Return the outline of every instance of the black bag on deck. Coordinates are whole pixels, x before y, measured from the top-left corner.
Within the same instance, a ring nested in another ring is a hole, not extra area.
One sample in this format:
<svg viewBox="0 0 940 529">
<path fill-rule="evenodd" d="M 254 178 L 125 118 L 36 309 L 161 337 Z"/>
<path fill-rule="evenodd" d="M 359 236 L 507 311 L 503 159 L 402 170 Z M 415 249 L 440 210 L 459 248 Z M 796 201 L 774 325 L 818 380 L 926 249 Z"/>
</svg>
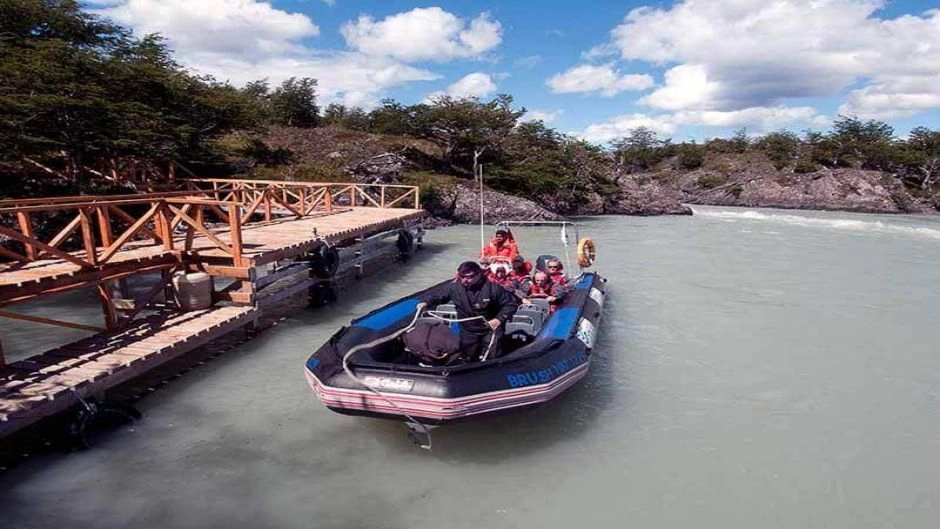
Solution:
<svg viewBox="0 0 940 529">
<path fill-rule="evenodd" d="M 459 334 L 454 333 L 447 322 L 435 319 L 419 319 L 416 323 L 415 328 L 405 334 L 403 338 L 406 348 L 413 354 L 419 358 L 422 363 L 434 365 L 449 365 L 461 356 Z"/>
</svg>

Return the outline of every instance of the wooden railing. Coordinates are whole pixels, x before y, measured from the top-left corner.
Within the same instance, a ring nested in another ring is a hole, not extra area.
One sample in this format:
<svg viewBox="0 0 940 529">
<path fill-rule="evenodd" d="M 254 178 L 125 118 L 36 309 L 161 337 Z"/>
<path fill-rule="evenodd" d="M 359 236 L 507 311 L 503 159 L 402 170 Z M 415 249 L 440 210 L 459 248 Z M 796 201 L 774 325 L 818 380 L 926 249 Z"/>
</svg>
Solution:
<svg viewBox="0 0 940 529">
<path fill-rule="evenodd" d="M 45 259 L 60 259 L 85 268 L 98 267 L 107 263 L 132 242 L 137 246 L 162 245 L 165 250 L 191 251 L 194 235 L 203 236 L 232 257 L 234 266 L 242 266 L 241 227 L 261 212 L 265 221 L 272 221 L 276 213 L 299 219 L 314 214 L 332 211 L 335 206 L 362 206 L 384 208 L 420 206 L 419 190 L 415 186 L 339 183 L 306 183 L 259 180 L 194 179 L 185 181 L 190 190 L 137 195 L 85 196 L 0 200 L 0 237 L 14 241 L 20 245 L 0 246 L 0 260 L 11 260 L 23 265 Z M 36 234 L 37 216 L 47 216 L 54 213 L 70 219 L 53 235 L 44 239 Z M 207 219 L 227 225 L 228 230 L 220 230 L 218 223 L 210 228 Z M 224 241 L 217 236 L 222 231 L 230 233 L 230 241 Z M 184 233 L 182 240 L 174 240 L 174 235 Z M 84 250 L 77 252 L 69 251 L 76 247 Z"/>
<path fill-rule="evenodd" d="M 311 202 L 318 200 L 328 208 L 334 205 L 375 207 L 382 208 L 420 208 L 420 192 L 417 186 L 386 184 L 371 184 L 320 182 L 291 182 L 275 180 L 219 179 L 186 179 L 189 189 L 207 192 L 220 193 L 219 197 L 223 199 L 234 197 L 249 203 L 262 199 L 267 217 L 268 208 L 291 205 L 288 209 L 296 213 L 301 211 L 307 202 L 304 197 L 310 197 Z M 259 196 L 262 192 L 267 194 L 266 199 Z"/>
<path fill-rule="evenodd" d="M 119 251 L 126 249 L 133 243 L 134 247 L 160 245 L 167 251 L 190 251 L 196 234 L 204 236 L 217 247 L 232 257 L 237 266 L 241 266 L 241 245 L 242 211 L 240 202 L 217 200 L 211 197 L 195 196 L 191 192 L 105 197 L 70 197 L 0 202 L 0 218 L 10 216 L 15 218 L 15 227 L 0 225 L 0 235 L 21 244 L 22 251 L 0 246 L 0 256 L 19 263 L 5 269 L 10 270 L 42 259 L 60 259 L 84 268 L 95 268 L 109 263 Z M 57 233 L 47 240 L 42 240 L 35 232 L 34 216 L 54 212 L 72 218 Z M 207 219 L 226 224 L 230 235 L 230 243 L 218 238 L 219 226 L 207 226 Z M 61 248 L 69 240 L 78 240 L 83 251 L 71 252 Z M 177 233 L 181 240 L 174 240 Z M 132 207 L 136 212 L 126 210 Z"/>
</svg>

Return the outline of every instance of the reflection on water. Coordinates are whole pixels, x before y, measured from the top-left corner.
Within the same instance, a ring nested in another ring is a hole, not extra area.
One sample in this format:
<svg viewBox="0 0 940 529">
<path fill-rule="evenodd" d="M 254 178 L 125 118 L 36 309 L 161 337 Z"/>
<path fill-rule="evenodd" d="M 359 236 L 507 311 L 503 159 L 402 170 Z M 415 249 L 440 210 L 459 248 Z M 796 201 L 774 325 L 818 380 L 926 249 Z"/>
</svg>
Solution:
<svg viewBox="0 0 940 529">
<path fill-rule="evenodd" d="M 936 354 L 940 248 L 927 230 L 937 230 L 936 221 L 922 218 L 696 207 L 696 217 L 586 219 L 581 231 L 598 241 L 599 271 L 612 279 L 591 375 L 556 401 L 531 412 L 492 417 L 436 429 L 431 454 L 412 446 L 401 423 L 337 415 L 325 409 L 308 390 L 301 370 L 308 353 L 353 317 L 450 274 L 458 261 L 479 249 L 479 231 L 469 226 L 433 231 L 430 252 L 413 264 L 364 281 L 327 309 L 297 312 L 276 327 L 140 401 L 145 420 L 106 438 L 92 452 L 32 459 L 0 477 L 3 520 L 15 527 L 418 527 L 568 527 L 573 525 L 659 527 L 931 527 L 940 512 L 937 452 L 940 447 L 940 359 Z M 522 238 L 525 253 L 556 245 L 557 232 Z"/>
</svg>

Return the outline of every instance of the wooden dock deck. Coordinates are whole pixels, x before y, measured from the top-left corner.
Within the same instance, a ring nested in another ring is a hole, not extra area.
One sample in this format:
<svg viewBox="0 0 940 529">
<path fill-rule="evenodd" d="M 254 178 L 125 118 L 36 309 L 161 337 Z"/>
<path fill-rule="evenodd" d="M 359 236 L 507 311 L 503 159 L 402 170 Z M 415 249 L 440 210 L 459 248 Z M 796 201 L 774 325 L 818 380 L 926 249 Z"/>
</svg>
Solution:
<svg viewBox="0 0 940 529">
<path fill-rule="evenodd" d="M 31 424 L 42 418 L 59 412 L 79 403 L 79 399 L 92 397 L 166 362 L 200 345 L 253 322 L 260 314 L 256 308 L 248 306 L 226 306 L 191 312 L 157 315 L 137 320 L 131 328 L 113 335 L 103 334 L 93 336 L 21 361 L 15 362 L 0 370 L 0 438 Z"/>
<path fill-rule="evenodd" d="M 0 342 L 0 438 L 105 391 L 213 339 L 254 322 L 260 314 L 259 298 L 273 300 L 304 290 L 315 278 L 296 282 L 280 291 L 272 289 L 274 276 L 304 273 L 303 262 L 285 266 L 283 271 L 258 280 L 257 267 L 300 258 L 322 245 L 339 245 L 367 236 L 405 227 L 423 218 L 416 186 L 301 183 L 215 179 L 188 181 L 188 191 L 105 197 L 71 197 L 0 201 L 0 244 L 0 260 L 0 296 L 0 317 L 98 331 L 94 336 L 6 365 Z M 11 305 L 87 286 L 96 287 L 105 318 L 102 328 L 8 311 Z M 171 278 L 176 271 L 203 271 L 231 283 L 220 290 L 213 287 L 213 301 L 229 304 L 191 312 L 173 312 Z M 42 215 L 69 219 L 54 236 L 39 237 L 35 231 L 36 219 Z M 132 300 L 125 279 L 147 273 L 158 277 L 146 293 Z M 161 292 L 165 300 L 155 305 Z M 157 309 L 158 314 L 140 317 Z"/>
</svg>

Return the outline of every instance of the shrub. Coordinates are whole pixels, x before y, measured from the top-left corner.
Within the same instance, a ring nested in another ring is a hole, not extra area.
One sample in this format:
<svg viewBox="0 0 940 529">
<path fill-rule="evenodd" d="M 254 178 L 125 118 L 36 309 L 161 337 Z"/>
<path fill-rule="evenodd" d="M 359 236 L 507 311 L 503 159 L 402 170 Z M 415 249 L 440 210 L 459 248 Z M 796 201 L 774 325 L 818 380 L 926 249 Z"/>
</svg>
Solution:
<svg viewBox="0 0 940 529">
<path fill-rule="evenodd" d="M 699 177 L 697 180 L 698 185 L 706 189 L 712 189 L 728 183 L 728 177 L 720 174 L 707 174 Z"/>
</svg>

